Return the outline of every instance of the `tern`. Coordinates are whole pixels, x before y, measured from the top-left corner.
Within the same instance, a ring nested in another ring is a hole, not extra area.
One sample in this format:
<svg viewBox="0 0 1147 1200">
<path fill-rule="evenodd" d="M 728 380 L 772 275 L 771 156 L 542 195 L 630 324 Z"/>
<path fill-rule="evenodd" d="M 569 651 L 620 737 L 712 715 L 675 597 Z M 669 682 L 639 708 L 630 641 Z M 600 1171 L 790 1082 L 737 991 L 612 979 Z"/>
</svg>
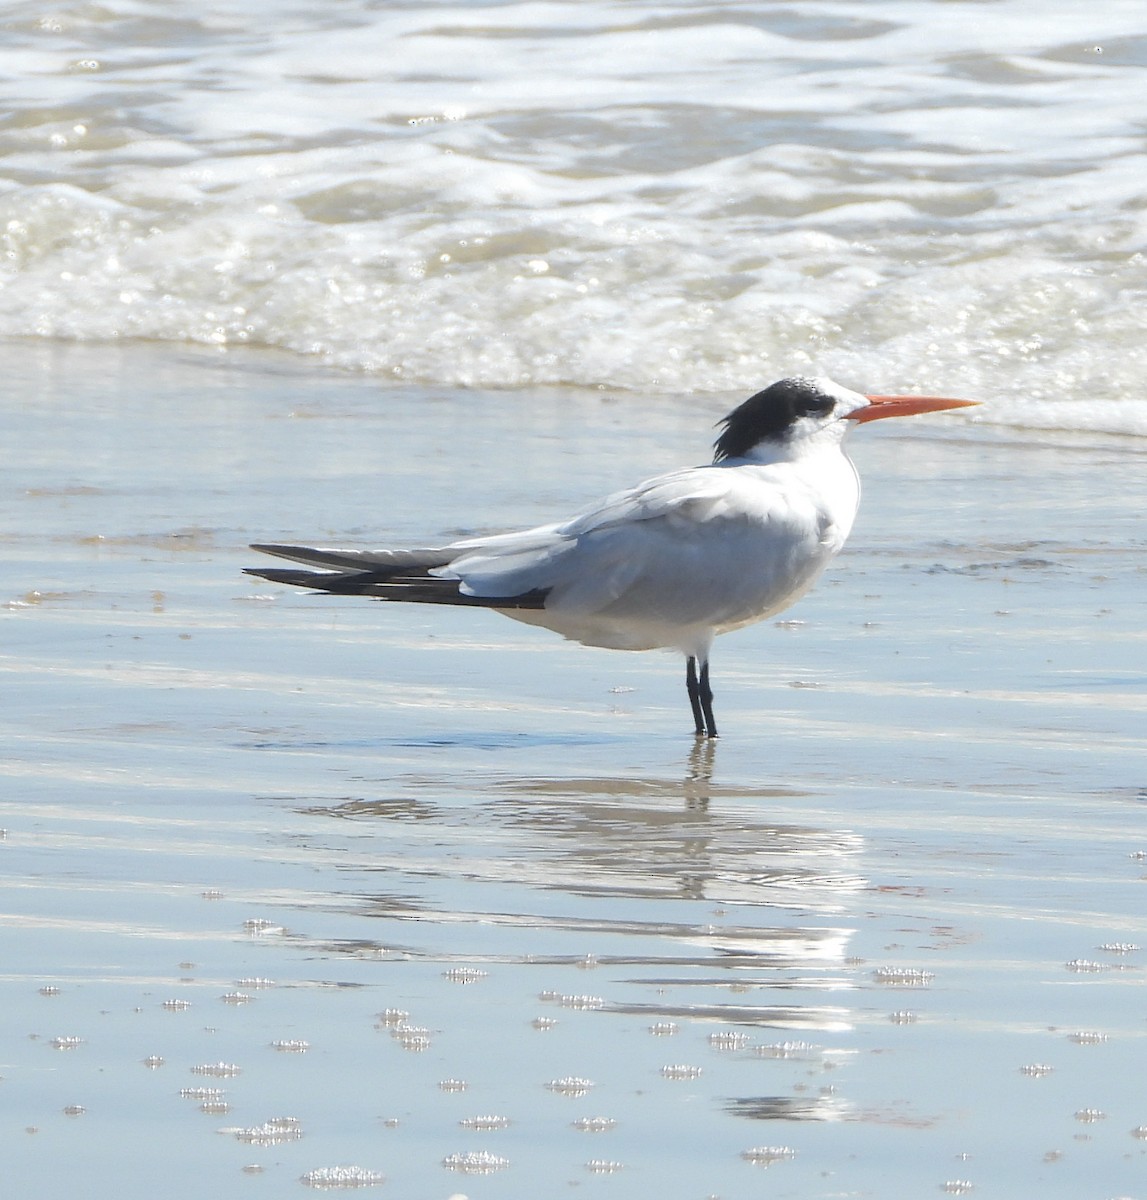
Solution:
<svg viewBox="0 0 1147 1200">
<path fill-rule="evenodd" d="M 848 538 L 860 501 L 860 477 L 841 446 L 849 426 L 878 419 L 961 408 L 978 402 L 944 397 L 860 394 L 824 378 L 787 378 L 753 395 L 722 420 L 712 463 L 663 474 L 608 497 L 566 521 L 499 535 L 469 538 L 430 548 L 366 550 L 254 544 L 251 549 L 319 569 L 247 568 L 248 573 L 276 583 L 382 600 L 485 607 L 586 645 L 624 650 L 676 649 L 685 656 L 687 690 L 697 737 L 717 737 L 708 661 L 714 637 L 780 613 L 810 589 Z"/>
</svg>

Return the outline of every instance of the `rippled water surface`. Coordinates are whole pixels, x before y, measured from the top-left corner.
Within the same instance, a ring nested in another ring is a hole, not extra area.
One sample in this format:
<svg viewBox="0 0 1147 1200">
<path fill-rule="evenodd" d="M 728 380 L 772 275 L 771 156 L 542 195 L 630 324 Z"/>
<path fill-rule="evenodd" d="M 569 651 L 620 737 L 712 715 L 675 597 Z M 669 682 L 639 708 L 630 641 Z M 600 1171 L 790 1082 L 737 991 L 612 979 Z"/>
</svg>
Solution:
<svg viewBox="0 0 1147 1200">
<path fill-rule="evenodd" d="M 393 1196 L 529 1198 L 570 1186 L 616 1196 L 702 1197 L 976 1194 L 1061 1197 L 1140 1195 L 1147 1164 L 1143 966 L 1146 772 L 1142 610 L 1141 456 L 1133 439 L 1054 435 L 1033 441 L 947 417 L 852 439 L 868 493 L 852 543 L 820 588 L 784 620 L 720 639 L 714 668 L 725 737 L 695 746 L 676 657 L 588 651 L 486 613 L 418 610 L 291 594 L 241 577 L 252 537 L 398 536 L 543 520 L 642 472 L 702 458 L 718 404 L 664 401 L 655 423 L 632 423 L 629 404 L 588 392 L 551 393 L 545 405 L 482 393 L 391 389 L 263 353 L 29 345 L 14 362 L 4 403 L 13 420 L 4 487 L 2 863 L 4 1053 L 0 1145 L 12 1195 L 283 1196 L 341 1184 Z"/>
</svg>

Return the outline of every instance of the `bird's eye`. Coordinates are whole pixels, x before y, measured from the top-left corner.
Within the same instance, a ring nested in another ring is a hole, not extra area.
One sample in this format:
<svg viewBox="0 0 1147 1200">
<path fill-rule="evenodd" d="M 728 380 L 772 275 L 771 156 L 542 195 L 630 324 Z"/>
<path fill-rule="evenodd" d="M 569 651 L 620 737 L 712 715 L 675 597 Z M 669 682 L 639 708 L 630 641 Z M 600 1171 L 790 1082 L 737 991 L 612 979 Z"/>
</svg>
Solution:
<svg viewBox="0 0 1147 1200">
<path fill-rule="evenodd" d="M 821 394 L 809 394 L 802 398 L 797 410 L 799 415 L 806 415 L 811 416 L 827 414 L 832 410 L 834 403 L 831 397 Z"/>
</svg>

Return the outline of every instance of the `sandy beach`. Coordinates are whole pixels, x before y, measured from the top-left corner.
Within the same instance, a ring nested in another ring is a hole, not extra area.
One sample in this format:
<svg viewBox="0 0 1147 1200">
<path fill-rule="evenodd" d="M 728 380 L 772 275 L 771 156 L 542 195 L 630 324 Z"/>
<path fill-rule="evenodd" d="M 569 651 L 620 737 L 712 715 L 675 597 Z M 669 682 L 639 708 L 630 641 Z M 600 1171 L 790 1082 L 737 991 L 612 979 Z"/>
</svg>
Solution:
<svg viewBox="0 0 1147 1200">
<path fill-rule="evenodd" d="M 1143 987 L 1147 783 L 1143 446 L 1138 439 L 1012 430 L 957 418 L 922 419 L 850 439 L 866 492 L 852 541 L 817 590 L 787 615 L 718 641 L 713 664 L 723 738 L 694 745 L 677 657 L 589 651 L 495 616 L 305 596 L 244 578 L 248 541 L 395 542 L 542 522 L 645 474 L 704 459 L 724 398 L 400 388 L 267 352 L 11 342 L 4 385 L 2 862 L 5 1038 L 0 1096 L 5 1184 L 12 1196 L 259 1197 L 354 1184 L 389 1196 L 534 1199 L 551 1191 L 687 1198 L 975 1195 L 1107 1198 L 1145 1194 L 1147 1029 Z"/>
</svg>

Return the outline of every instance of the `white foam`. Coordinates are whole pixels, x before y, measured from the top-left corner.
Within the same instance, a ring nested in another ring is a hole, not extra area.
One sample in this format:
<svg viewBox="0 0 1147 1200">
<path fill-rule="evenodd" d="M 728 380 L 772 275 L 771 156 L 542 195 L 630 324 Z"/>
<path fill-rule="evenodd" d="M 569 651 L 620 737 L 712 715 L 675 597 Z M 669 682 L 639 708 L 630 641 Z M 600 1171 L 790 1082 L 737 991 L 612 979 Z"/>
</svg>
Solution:
<svg viewBox="0 0 1147 1200">
<path fill-rule="evenodd" d="M 1021 0 L 993 5 L 990 45 L 959 11 L 913 2 L 871 11 L 868 24 L 799 0 L 781 15 L 665 2 L 624 20 L 605 2 L 381 10 L 362 0 L 321 16 L 270 19 L 248 0 L 234 0 L 173 46 L 169 26 L 118 0 L 98 24 L 71 15 L 48 27 L 18 27 L 0 53 L 0 68 L 25 81 L 1 136 L 9 178 L 0 193 L 0 334 L 75 339 L 133 338 L 276 346 L 341 367 L 419 383 L 513 387 L 567 384 L 631 391 L 745 391 L 790 370 L 820 369 L 871 390 L 940 389 L 994 402 L 975 419 L 1143 434 L 1136 392 L 1144 375 L 1142 152 L 1132 59 L 1074 46 L 1079 16 L 1071 0 L 1052 0 L 1034 24 Z M 1095 14 L 1088 45 L 1137 34 L 1134 18 L 1123 10 Z"/>
</svg>

